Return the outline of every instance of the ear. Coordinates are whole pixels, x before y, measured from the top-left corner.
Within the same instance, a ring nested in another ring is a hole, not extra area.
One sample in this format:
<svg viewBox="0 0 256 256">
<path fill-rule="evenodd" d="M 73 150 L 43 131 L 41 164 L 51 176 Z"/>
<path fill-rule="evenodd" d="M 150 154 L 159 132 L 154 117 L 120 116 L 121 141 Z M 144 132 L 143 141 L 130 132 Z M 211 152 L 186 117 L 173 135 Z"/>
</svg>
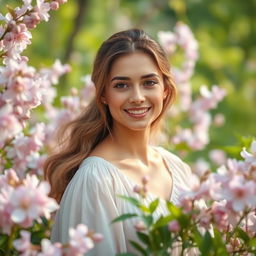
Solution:
<svg viewBox="0 0 256 256">
<path fill-rule="evenodd" d="M 107 102 L 105 97 L 103 96 L 101 96 L 101 102 L 106 105 L 107 105 Z"/>
<path fill-rule="evenodd" d="M 166 98 L 167 97 L 169 93 L 169 89 L 167 88 L 165 88 L 164 91 L 163 96 L 165 100 Z"/>
</svg>

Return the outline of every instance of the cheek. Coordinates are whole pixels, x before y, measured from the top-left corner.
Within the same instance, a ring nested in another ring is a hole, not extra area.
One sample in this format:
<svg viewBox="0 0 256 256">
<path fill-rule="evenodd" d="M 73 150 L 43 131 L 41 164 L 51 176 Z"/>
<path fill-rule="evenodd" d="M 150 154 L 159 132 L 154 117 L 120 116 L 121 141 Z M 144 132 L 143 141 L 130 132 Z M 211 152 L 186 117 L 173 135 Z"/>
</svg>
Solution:
<svg viewBox="0 0 256 256">
<path fill-rule="evenodd" d="M 112 93 L 108 95 L 107 96 L 107 100 L 109 107 L 114 106 L 120 106 L 125 103 L 126 99 L 125 95 L 118 93 Z"/>
</svg>

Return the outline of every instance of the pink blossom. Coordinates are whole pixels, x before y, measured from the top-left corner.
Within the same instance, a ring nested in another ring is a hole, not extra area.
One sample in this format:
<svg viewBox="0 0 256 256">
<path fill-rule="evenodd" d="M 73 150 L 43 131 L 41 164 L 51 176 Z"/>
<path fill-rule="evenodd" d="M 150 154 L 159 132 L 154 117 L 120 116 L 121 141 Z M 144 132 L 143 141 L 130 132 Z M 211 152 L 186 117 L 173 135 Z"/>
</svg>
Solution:
<svg viewBox="0 0 256 256">
<path fill-rule="evenodd" d="M 158 35 L 159 42 L 167 53 L 172 54 L 176 49 L 176 39 L 177 41 L 175 34 L 169 31 L 160 31 L 159 30 Z"/>
<path fill-rule="evenodd" d="M 24 174 L 28 167 L 33 168 L 41 168 L 42 173 L 42 166 L 40 167 L 40 161 L 42 162 L 43 158 L 40 160 L 39 154 L 38 151 L 43 147 L 43 143 L 45 138 L 45 125 L 42 123 L 37 123 L 35 127 L 34 127 L 29 131 L 30 135 L 26 136 L 22 133 L 16 136 L 16 137 L 12 142 L 11 147 L 7 147 L 6 150 L 8 158 L 12 159 L 13 163 L 13 167 L 19 171 L 18 176 L 24 178 Z M 37 171 L 40 173 L 40 170 Z"/>
<path fill-rule="evenodd" d="M 241 173 L 239 174 L 245 174 L 249 171 L 248 164 L 245 162 L 240 160 L 232 159 L 227 159 L 226 164 L 227 167 L 230 173 L 234 174 L 233 175 Z"/>
<path fill-rule="evenodd" d="M 34 12 L 29 13 L 29 14 L 24 16 L 23 20 L 24 24 L 28 27 L 26 28 L 32 29 L 36 27 L 39 22 L 40 24 L 40 17 L 38 13 L 39 12 L 32 11 Z"/>
<path fill-rule="evenodd" d="M 4 188 L 7 184 L 14 187 L 18 184 L 20 183 L 20 179 L 18 178 L 17 174 L 13 168 L 12 168 L 5 170 L 3 175 L 0 175 L 0 187 Z"/>
<path fill-rule="evenodd" d="M 144 175 L 142 178 L 142 184 L 145 185 L 149 182 L 150 178 L 148 175 Z"/>
<path fill-rule="evenodd" d="M 99 233 L 94 233 L 92 236 L 93 241 L 96 242 L 101 242 L 103 239 L 103 235 Z"/>
<path fill-rule="evenodd" d="M 229 222 L 228 221 L 228 211 L 226 206 L 226 202 L 224 201 L 218 202 L 214 201 L 211 208 L 211 212 L 215 223 L 220 230 L 225 230 L 228 226 Z"/>
<path fill-rule="evenodd" d="M 168 32 L 160 31 L 158 34 L 159 41 L 162 46 L 167 53 L 171 56 L 175 51 L 177 46 L 179 46 L 183 49 L 184 53 L 184 59 L 185 59 L 180 68 L 173 68 L 173 72 L 175 80 L 177 84 L 185 83 L 189 80 L 193 73 L 195 63 L 198 57 L 198 45 L 191 31 L 188 26 L 182 23 L 177 23 L 174 29 L 174 33 L 172 32 Z"/>
<path fill-rule="evenodd" d="M 6 100 L 11 100 L 15 103 L 17 104 L 21 103 L 22 104 L 25 102 L 30 102 L 33 97 L 31 94 L 31 89 L 32 89 L 34 85 L 34 80 L 33 82 L 30 78 L 22 77 L 15 77 L 14 79 L 10 80 L 9 81 L 7 90 L 4 92 L 3 96 L 5 99 Z"/>
<path fill-rule="evenodd" d="M 209 172 L 210 167 L 208 162 L 202 158 L 198 158 L 200 159 L 197 159 L 195 163 L 194 163 L 192 167 L 193 173 L 194 173 L 200 177 L 204 175 L 208 170 Z"/>
<path fill-rule="evenodd" d="M 13 81 L 12 80 L 13 78 L 14 80 L 17 75 L 25 77 L 30 78 L 34 77 L 35 73 L 36 70 L 34 68 L 27 65 L 27 61 L 25 60 L 19 60 L 9 59 L 9 58 L 5 60 L 5 67 L 0 67 L 0 82 L 2 83 L 6 83 L 9 88 L 8 83 Z"/>
<path fill-rule="evenodd" d="M 251 211 L 253 212 L 249 213 L 248 217 L 248 221 L 247 226 L 248 224 L 248 229 L 255 234 L 256 230 L 256 216 L 255 211 Z"/>
<path fill-rule="evenodd" d="M 13 209 L 12 213 L 11 218 L 13 222 L 18 223 L 24 227 L 28 227 L 32 225 L 33 221 L 39 217 L 39 210 L 37 206 L 34 202 L 34 191 L 29 188 L 23 187 L 25 186 L 19 186 L 14 192 L 11 197 L 12 205 L 14 209 Z"/>
<path fill-rule="evenodd" d="M 179 232 L 180 228 L 180 226 L 177 220 L 174 220 L 168 223 L 168 230 L 172 232 Z"/>
<path fill-rule="evenodd" d="M 239 176 L 237 175 L 229 182 L 228 186 L 223 189 L 223 198 L 231 202 L 232 206 L 235 211 L 242 211 L 247 207 L 255 207 L 256 205 L 256 199 L 255 195 L 256 191 L 256 186 L 254 182 L 250 181 L 246 182 L 243 176 Z"/>
<path fill-rule="evenodd" d="M 0 228 L 1 228 L 3 233 L 6 234 L 10 234 L 11 230 L 12 225 L 13 227 L 13 222 L 11 219 L 12 210 L 12 206 L 10 200 L 11 196 L 13 192 L 14 188 L 6 184 L 5 185 L 0 187 L 0 217 L 1 215 L 0 222 Z"/>
<path fill-rule="evenodd" d="M 251 145 L 250 149 L 251 153 L 245 150 L 247 149 L 243 148 L 242 153 L 241 151 L 241 156 L 246 160 L 244 161 L 250 164 L 252 164 L 256 166 L 256 140 L 254 140 L 251 144 Z"/>
<path fill-rule="evenodd" d="M 191 88 L 191 84 L 188 82 L 183 82 L 185 83 L 180 83 L 178 87 L 180 97 L 180 101 L 179 106 L 182 112 L 183 111 L 187 111 L 189 110 L 192 103 L 192 98 L 191 93 L 192 95 Z"/>
<path fill-rule="evenodd" d="M 142 187 L 141 186 L 136 184 L 133 188 L 133 191 L 136 193 L 140 194 L 142 190 Z"/>
<path fill-rule="evenodd" d="M 199 211 L 198 215 L 196 215 L 196 219 L 197 219 L 200 225 L 200 227 L 202 227 L 209 230 L 211 227 L 211 220 L 212 218 L 208 209 L 201 209 L 203 210 Z"/>
<path fill-rule="evenodd" d="M 75 228 L 77 229 L 72 228 L 71 227 L 69 231 L 70 239 L 71 255 L 77 255 L 88 252 L 90 250 L 94 247 L 94 245 L 93 240 L 89 237 L 88 236 L 89 232 L 87 227 L 85 225 L 81 224 L 80 224 Z"/>
<path fill-rule="evenodd" d="M 39 184 L 39 179 L 34 175 L 28 175 L 27 174 L 26 179 L 23 180 L 24 185 L 32 190 L 34 189 L 35 198 L 35 202 L 39 208 L 40 216 L 45 216 L 46 218 L 50 218 L 50 213 L 56 211 L 59 207 L 55 200 L 47 196 L 49 194 L 50 190 L 50 186 L 48 182 L 42 180 Z"/>
<path fill-rule="evenodd" d="M 2 107 L 0 107 L 0 128 L 1 138 L 0 140 L 4 141 L 13 137 L 17 134 L 22 130 L 22 127 L 19 122 L 15 115 L 13 114 L 12 110 L 13 110 L 11 105 L 9 104 L 7 104 Z"/>
<path fill-rule="evenodd" d="M 45 0 L 37 0 L 37 4 L 35 8 L 34 9 L 34 10 L 39 13 L 38 14 L 41 20 L 48 21 L 50 16 L 48 12 L 50 11 L 50 5 L 49 3 L 44 1 Z"/>
<path fill-rule="evenodd" d="M 140 232 L 146 229 L 145 223 L 141 220 L 138 220 L 135 224 L 134 226 L 135 230 Z"/>
<path fill-rule="evenodd" d="M 14 246 L 16 250 L 20 251 L 18 252 L 23 252 L 23 254 L 21 255 L 28 256 L 29 256 L 31 251 L 31 233 L 27 231 L 23 230 L 19 233 L 21 234 L 21 238 L 20 239 L 16 239 L 13 243 Z"/>
<path fill-rule="evenodd" d="M 27 156 L 28 163 L 27 167 L 32 169 L 31 173 L 33 173 L 39 176 L 43 177 L 44 173 L 43 168 L 45 160 L 49 157 L 46 154 L 42 155 L 41 155 L 38 153 L 33 153 L 35 154 L 31 154 L 28 158 Z"/>
<path fill-rule="evenodd" d="M 46 218 L 50 218 L 50 213 L 54 211 L 58 208 L 57 204 L 54 199 L 47 197 L 50 189 L 48 182 L 41 182 L 39 185 L 39 180 L 34 176 L 28 176 L 24 181 L 24 185 L 17 187 L 13 192 L 10 199 L 13 208 L 11 216 L 12 221 L 19 224 L 24 227 L 28 227 L 32 225 L 33 221 L 41 216 L 45 216 Z"/>
<path fill-rule="evenodd" d="M 78 113 L 80 109 L 80 99 L 78 97 L 70 96 L 66 96 L 64 97 L 65 96 L 61 97 L 61 102 L 64 107 L 65 108 L 73 112 L 77 112 Z"/>
<path fill-rule="evenodd" d="M 21 8 L 20 7 L 16 7 L 15 10 L 16 17 L 20 17 L 19 18 L 23 16 L 26 12 L 31 11 L 33 7 L 32 7 L 31 3 L 33 2 L 30 0 L 23 0 L 23 4 Z"/>
<path fill-rule="evenodd" d="M 191 120 L 195 120 L 200 119 L 202 111 L 203 112 L 212 109 L 216 108 L 218 102 L 220 102 L 224 97 L 226 93 L 224 92 L 226 91 L 222 89 L 215 85 L 211 88 L 211 92 L 206 86 L 202 86 L 201 85 L 200 90 L 201 97 L 197 99 L 197 100 L 193 102 L 190 112 L 190 116 Z"/>
<path fill-rule="evenodd" d="M 184 193 L 181 197 L 179 202 L 178 205 L 179 206 L 183 209 L 184 213 L 188 213 L 192 210 L 193 206 L 193 205 L 190 195 L 189 195 L 186 193 Z"/>
<path fill-rule="evenodd" d="M 31 33 L 27 30 L 27 28 L 24 23 L 23 25 L 21 22 L 21 24 L 15 25 L 11 31 L 6 33 L 3 39 L 3 44 L 4 48 L 3 50 L 7 52 L 8 56 L 14 59 L 19 59 L 19 54 L 26 49 L 27 45 L 32 43 L 31 42 L 30 40 L 32 37 Z"/>
<path fill-rule="evenodd" d="M 213 124 L 218 127 L 223 125 L 225 122 L 225 116 L 223 114 L 219 113 L 215 115 L 213 120 Z"/>
<path fill-rule="evenodd" d="M 215 150 L 211 150 L 209 153 L 209 157 L 215 164 L 219 166 L 219 165 L 223 165 L 226 162 L 227 158 L 226 160 L 226 155 L 224 151 L 216 149 Z"/>
<path fill-rule="evenodd" d="M 56 1 L 52 1 L 50 4 L 50 8 L 53 10 L 58 10 L 59 8 L 59 3 Z"/>
<path fill-rule="evenodd" d="M 57 243 L 53 244 L 47 239 L 44 238 L 41 242 L 41 252 L 36 255 L 41 256 L 59 256 L 63 255 L 62 252 L 61 248 L 61 244 Z"/>
<path fill-rule="evenodd" d="M 62 65 L 60 61 L 60 60 L 57 59 L 54 63 L 52 67 L 53 68 L 44 68 L 40 70 L 40 74 L 44 77 L 50 80 L 50 84 L 57 84 L 60 76 L 70 71 L 70 66 L 66 64 L 67 65 Z"/>
<path fill-rule="evenodd" d="M 94 84 L 91 79 L 91 75 L 87 75 L 83 77 L 82 76 L 81 80 L 84 84 L 84 86 L 81 90 L 80 92 L 81 98 L 81 104 L 86 107 L 95 94 L 95 88 Z"/>
</svg>

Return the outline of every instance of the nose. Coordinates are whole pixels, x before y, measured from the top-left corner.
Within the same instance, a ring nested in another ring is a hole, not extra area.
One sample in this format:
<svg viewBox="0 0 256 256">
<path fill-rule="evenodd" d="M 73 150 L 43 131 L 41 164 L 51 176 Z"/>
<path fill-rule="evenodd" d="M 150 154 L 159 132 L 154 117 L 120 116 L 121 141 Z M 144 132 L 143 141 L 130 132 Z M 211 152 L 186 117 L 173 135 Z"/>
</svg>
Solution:
<svg viewBox="0 0 256 256">
<path fill-rule="evenodd" d="M 132 91 L 131 92 L 130 98 L 129 101 L 131 103 L 139 104 L 144 102 L 145 100 L 145 96 L 142 89 L 139 87 L 134 87 Z"/>
</svg>

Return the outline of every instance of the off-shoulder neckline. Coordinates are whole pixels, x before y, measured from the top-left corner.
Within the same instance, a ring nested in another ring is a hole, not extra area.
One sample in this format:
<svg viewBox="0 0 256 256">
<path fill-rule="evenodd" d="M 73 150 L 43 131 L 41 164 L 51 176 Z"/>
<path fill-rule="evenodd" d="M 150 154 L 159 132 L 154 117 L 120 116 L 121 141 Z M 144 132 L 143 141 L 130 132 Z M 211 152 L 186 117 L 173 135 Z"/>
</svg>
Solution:
<svg viewBox="0 0 256 256">
<path fill-rule="evenodd" d="M 174 197 L 176 182 L 175 178 L 174 171 L 172 171 L 175 167 L 172 165 L 171 164 L 169 160 L 168 162 L 166 158 L 162 153 L 161 150 L 158 149 L 161 147 L 154 147 L 154 148 L 161 156 L 167 170 L 171 177 L 172 181 L 172 185 L 171 192 L 168 200 L 158 196 L 152 192 L 148 192 L 148 195 L 153 198 L 158 198 L 163 201 L 170 201 L 172 202 Z M 131 178 L 126 175 L 114 164 L 107 160 L 102 157 L 98 156 L 95 156 L 91 155 L 93 156 L 89 156 L 83 161 L 89 161 L 95 159 L 97 159 L 106 164 L 110 166 L 115 172 L 116 173 L 127 181 L 134 187 L 137 183 L 131 179 Z M 170 164 L 171 165 L 171 169 L 170 166 Z"/>
</svg>

